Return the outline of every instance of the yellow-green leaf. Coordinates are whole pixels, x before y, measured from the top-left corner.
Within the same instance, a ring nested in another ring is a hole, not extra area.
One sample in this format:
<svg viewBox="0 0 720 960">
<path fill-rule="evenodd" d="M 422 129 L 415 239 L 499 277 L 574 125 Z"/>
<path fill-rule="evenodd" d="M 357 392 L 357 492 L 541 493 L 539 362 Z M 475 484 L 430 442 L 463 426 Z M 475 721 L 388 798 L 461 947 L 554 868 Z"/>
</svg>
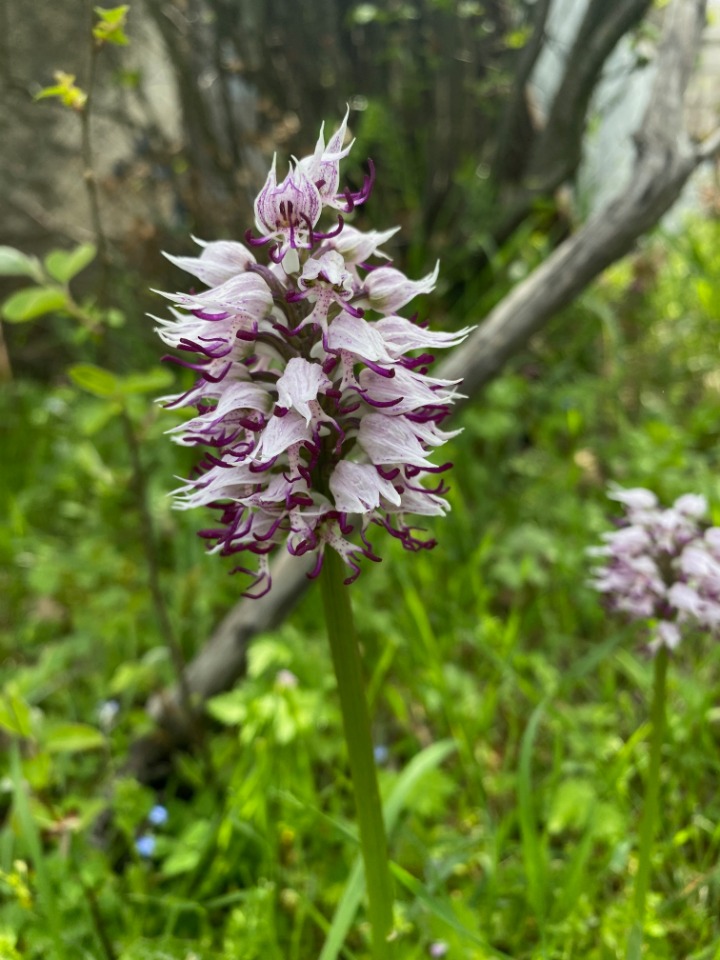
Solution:
<svg viewBox="0 0 720 960">
<path fill-rule="evenodd" d="M 67 283 L 87 266 L 95 258 L 97 251 L 95 246 L 90 243 L 78 245 L 73 251 L 54 250 L 45 257 L 45 266 L 50 276 L 61 283 Z"/>
<path fill-rule="evenodd" d="M 54 311 L 60 310 L 65 307 L 67 302 L 65 293 L 61 290 L 53 287 L 33 287 L 18 291 L 5 301 L 2 308 L 2 315 L 8 321 L 14 323 L 25 322 Z"/>
<path fill-rule="evenodd" d="M 75 76 L 58 70 L 55 75 L 58 84 L 41 89 L 34 97 L 35 101 L 52 97 L 58 97 L 64 105 L 77 111 L 82 111 L 87 101 L 87 93 L 75 85 Z"/>
<path fill-rule="evenodd" d="M 99 20 L 93 28 L 93 35 L 100 45 L 106 43 L 117 45 L 127 45 L 129 41 L 124 29 L 129 9 L 129 5 L 122 5 L 115 8 L 107 9 L 99 7 L 94 8 Z"/>
<path fill-rule="evenodd" d="M 9 685 L 0 694 L 0 727 L 17 736 L 28 737 L 32 734 L 30 707 L 13 686 Z"/>
<path fill-rule="evenodd" d="M 147 393 L 151 393 L 169 386 L 173 381 L 173 377 L 169 369 L 158 367 L 145 372 L 132 374 L 118 379 L 118 390 L 121 395 L 127 395 Z"/>
<path fill-rule="evenodd" d="M 101 731 L 89 725 L 81 723 L 62 723 L 46 731 L 43 737 L 43 745 L 49 753 L 66 753 L 79 752 L 105 747 L 105 738 Z"/>
<path fill-rule="evenodd" d="M 119 390 L 119 382 L 117 377 L 111 372 L 92 364 L 78 364 L 71 367 L 68 371 L 69 378 L 80 388 L 95 396 L 102 398 L 117 397 Z"/>
</svg>

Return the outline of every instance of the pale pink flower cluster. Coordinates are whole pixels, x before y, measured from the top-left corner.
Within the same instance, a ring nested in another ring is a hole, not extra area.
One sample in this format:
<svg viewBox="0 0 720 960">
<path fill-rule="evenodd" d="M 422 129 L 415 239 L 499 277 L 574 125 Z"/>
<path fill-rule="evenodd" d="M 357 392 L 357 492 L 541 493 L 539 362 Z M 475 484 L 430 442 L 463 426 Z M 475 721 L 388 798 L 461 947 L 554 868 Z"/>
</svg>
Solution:
<svg viewBox="0 0 720 960">
<path fill-rule="evenodd" d="M 247 233 L 248 247 L 229 241 L 202 243 L 199 257 L 169 257 L 209 288 L 201 292 L 170 294 L 172 319 L 159 319 L 158 333 L 166 344 L 190 356 L 183 364 L 200 375 L 188 392 L 164 400 L 172 407 L 193 406 L 196 415 L 170 432 L 179 444 L 209 447 L 196 476 L 175 492 L 178 508 L 205 506 L 218 510 L 219 522 L 201 533 L 221 555 L 248 552 L 256 557 L 257 568 L 236 567 L 254 577 L 251 596 L 260 596 L 271 587 L 267 555 L 282 542 L 293 555 L 317 554 L 312 576 L 319 572 L 325 547 L 335 548 L 350 569 L 349 583 L 359 574 L 359 558 L 377 559 L 367 538 L 369 523 L 384 527 L 410 551 L 434 545 L 419 537 L 410 517 L 441 515 L 448 509 L 443 482 L 424 487 L 422 475 L 442 473 L 450 464 L 434 466 L 428 455 L 457 433 L 439 428 L 457 394 L 457 382 L 429 377 L 427 370 L 434 357 L 426 351 L 458 345 L 470 331 L 432 332 L 414 318 L 397 315 L 415 296 L 433 290 L 438 270 L 414 282 L 389 265 L 381 248 L 397 230 L 362 232 L 346 224 L 344 216 L 369 197 L 373 170 L 359 191 L 339 191 L 339 164 L 352 145 L 345 147 L 347 117 L 326 145 L 322 129 L 313 155 L 292 163 L 284 181 L 277 183 L 275 160 L 255 204 L 256 234 Z M 324 210 L 330 208 L 336 224 L 323 231 L 319 223 Z M 267 248 L 269 264 L 258 263 L 252 249 Z"/>
<path fill-rule="evenodd" d="M 693 629 L 715 633 L 720 627 L 720 528 L 709 526 L 703 521 L 708 511 L 705 497 L 689 493 L 678 498 L 670 508 L 662 509 L 654 493 L 642 488 L 613 490 L 608 495 L 623 505 L 625 514 L 617 530 L 603 535 L 604 545 L 590 548 L 588 553 L 602 561 L 593 571 L 592 586 L 606 596 L 611 608 L 627 615 L 630 619 L 646 622 L 651 630 L 650 649 L 654 652 L 662 646 L 675 650 L 685 633 Z"/>
</svg>

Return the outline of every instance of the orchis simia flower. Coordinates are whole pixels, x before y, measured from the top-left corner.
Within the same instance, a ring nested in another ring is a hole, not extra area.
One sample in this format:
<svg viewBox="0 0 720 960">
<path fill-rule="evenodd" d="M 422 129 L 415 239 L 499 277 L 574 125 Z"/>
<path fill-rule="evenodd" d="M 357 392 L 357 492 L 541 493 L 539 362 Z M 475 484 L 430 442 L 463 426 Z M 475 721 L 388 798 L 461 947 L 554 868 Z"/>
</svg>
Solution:
<svg viewBox="0 0 720 960">
<path fill-rule="evenodd" d="M 650 631 L 649 651 L 654 655 L 654 679 L 651 712 L 651 739 L 634 895 L 634 918 L 627 945 L 627 960 L 640 960 L 643 948 L 644 926 L 655 826 L 658 817 L 661 756 L 665 722 L 666 678 L 669 655 L 690 632 L 717 633 L 720 626 L 720 529 L 706 524 L 707 504 L 702 495 L 686 494 L 678 498 L 670 508 L 662 509 L 654 492 L 641 488 L 627 489 L 615 488 L 608 495 L 622 503 L 625 513 L 614 531 L 604 534 L 603 546 L 591 547 L 588 552 L 602 562 L 593 570 L 592 586 L 604 595 L 610 608 L 643 625 Z"/>
<path fill-rule="evenodd" d="M 370 523 L 384 528 L 410 551 L 430 547 L 411 518 L 443 515 L 448 508 L 442 474 L 451 464 L 431 462 L 429 454 L 458 432 L 440 428 L 457 393 L 458 382 L 429 377 L 430 351 L 458 345 L 470 331 L 438 332 L 397 313 L 416 296 L 433 290 L 438 270 L 415 282 L 388 264 L 381 247 L 396 231 L 364 233 L 344 223 L 345 216 L 369 197 L 372 175 L 358 191 L 339 190 L 340 162 L 352 145 L 343 147 L 348 115 L 326 145 L 322 130 L 313 155 L 292 163 L 284 181 L 277 183 L 275 161 L 255 204 L 257 234 L 248 233 L 249 248 L 230 241 L 202 243 L 199 257 L 170 257 L 171 261 L 200 280 L 208 290 L 164 295 L 173 302 L 172 319 L 159 321 L 159 336 L 188 359 L 175 359 L 200 375 L 188 392 L 164 399 L 169 407 L 191 406 L 196 416 L 169 432 L 179 444 L 208 448 L 195 476 L 175 492 L 177 508 L 213 507 L 220 520 L 200 533 L 220 555 L 246 554 L 256 562 L 234 568 L 255 576 L 247 596 L 261 596 L 271 588 L 268 554 L 282 542 L 293 555 L 316 555 L 312 577 L 319 573 L 327 547 L 337 551 L 348 568 L 348 583 L 358 576 L 360 559 L 378 560 L 368 537 Z M 318 224 L 327 207 L 336 221 L 325 231 Z M 265 248 L 270 263 L 260 264 L 254 255 Z"/>
<path fill-rule="evenodd" d="M 433 290 L 438 270 L 415 282 L 388 263 L 382 248 L 396 230 L 364 233 L 345 223 L 345 217 L 369 198 L 374 168 L 358 191 L 340 190 L 340 163 L 352 145 L 345 147 L 347 116 L 326 145 L 322 129 L 313 155 L 292 163 L 285 179 L 278 184 L 275 160 L 255 204 L 256 232 L 245 235 L 250 248 L 228 241 L 203 244 L 199 258 L 170 258 L 208 287 L 205 291 L 165 295 L 174 303 L 171 320 L 159 320 L 159 334 L 168 345 L 188 355 L 182 362 L 200 375 L 188 392 L 165 399 L 169 407 L 192 406 L 196 415 L 170 432 L 179 444 L 208 448 L 197 472 L 175 493 L 178 508 L 205 506 L 218 510 L 219 521 L 201 533 L 222 556 L 243 553 L 256 558 L 257 568 L 236 567 L 255 577 L 247 596 L 261 596 L 271 588 L 268 554 L 282 542 L 293 556 L 315 555 L 311 577 L 321 573 L 322 595 L 357 807 L 375 960 L 389 958 L 393 896 L 369 718 L 361 679 L 362 669 L 347 592 L 341 588 L 358 577 L 360 559 L 378 560 L 368 537 L 371 523 L 384 528 L 410 551 L 431 547 L 411 518 L 442 515 L 448 510 L 442 474 L 450 465 L 430 461 L 431 452 L 457 433 L 440 428 L 457 394 L 458 383 L 428 376 L 433 350 L 458 345 L 470 331 L 434 332 L 400 313 L 416 296 Z M 326 228 L 320 222 L 326 207 L 334 219 Z M 260 264 L 254 255 L 265 247 L 268 263 Z"/>
<path fill-rule="evenodd" d="M 605 596 L 610 608 L 646 625 L 650 632 L 649 650 L 655 655 L 661 648 L 675 650 L 684 634 L 694 630 L 715 633 L 720 627 L 720 528 L 708 526 L 703 520 L 707 513 L 707 504 L 703 496 L 686 494 L 678 498 L 670 508 L 662 509 L 655 494 L 643 488 L 619 489 L 610 490 L 609 496 L 622 504 L 625 512 L 616 529 L 603 535 L 604 545 L 589 548 L 588 553 L 602 562 L 594 569 L 591 585 Z"/>
</svg>

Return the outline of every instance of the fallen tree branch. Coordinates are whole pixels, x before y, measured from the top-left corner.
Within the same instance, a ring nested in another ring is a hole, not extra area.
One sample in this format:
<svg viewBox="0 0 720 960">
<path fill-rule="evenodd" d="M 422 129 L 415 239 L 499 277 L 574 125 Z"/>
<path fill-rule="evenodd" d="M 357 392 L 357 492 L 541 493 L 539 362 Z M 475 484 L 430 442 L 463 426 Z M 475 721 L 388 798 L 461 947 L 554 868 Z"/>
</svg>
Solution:
<svg viewBox="0 0 720 960">
<path fill-rule="evenodd" d="M 705 0 L 675 0 L 666 13 L 663 36 L 658 54 L 654 84 L 643 122 L 635 137 L 637 157 L 629 185 L 609 205 L 558 247 L 547 260 L 502 300 L 468 340 L 437 368 L 439 378 L 463 378 L 463 390 L 471 400 L 553 315 L 572 302 L 600 272 L 630 251 L 637 239 L 655 225 L 676 200 L 693 169 L 720 149 L 720 131 L 698 146 L 692 144 L 684 128 L 684 97 L 699 45 L 705 14 Z M 308 585 L 309 562 L 282 555 L 273 566 L 273 590 L 261 600 L 242 600 L 224 620 L 187 668 L 188 687 L 199 701 L 231 687 L 244 672 L 246 648 L 253 636 L 279 625 Z M 172 688 L 154 696 L 146 708 L 158 725 L 158 732 L 134 742 L 128 770 L 147 782 L 159 774 L 174 748 L 186 744 L 187 725 L 182 719 L 179 690 Z"/>
</svg>

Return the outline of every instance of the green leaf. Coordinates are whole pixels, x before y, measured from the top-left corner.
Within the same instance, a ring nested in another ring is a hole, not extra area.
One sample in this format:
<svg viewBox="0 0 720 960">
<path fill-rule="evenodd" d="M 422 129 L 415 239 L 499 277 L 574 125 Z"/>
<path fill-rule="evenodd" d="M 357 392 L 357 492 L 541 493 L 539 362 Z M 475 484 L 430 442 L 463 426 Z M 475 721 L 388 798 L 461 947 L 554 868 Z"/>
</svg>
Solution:
<svg viewBox="0 0 720 960">
<path fill-rule="evenodd" d="M 157 367 L 148 371 L 117 378 L 118 383 L 117 388 L 120 395 L 125 396 L 136 394 L 153 393 L 170 385 L 173 381 L 173 376 L 169 370 L 161 367 Z"/>
<path fill-rule="evenodd" d="M 508 33 L 504 38 L 507 45 L 510 49 L 520 49 L 525 46 L 529 39 L 531 34 L 531 29 L 526 26 Z"/>
<path fill-rule="evenodd" d="M 538 731 L 547 706 L 547 700 L 543 700 L 533 711 L 521 741 L 517 783 L 518 803 L 522 850 L 528 886 L 528 895 L 542 931 L 545 918 L 546 899 L 548 888 L 546 880 L 547 862 L 547 846 L 538 826 L 536 808 L 537 794 L 532 781 L 532 756 Z"/>
<path fill-rule="evenodd" d="M 22 737 L 30 737 L 32 733 L 30 707 L 12 685 L 8 685 L 0 696 L 0 727 L 12 734 Z"/>
<path fill-rule="evenodd" d="M 92 364 L 78 364 L 71 367 L 68 371 L 68 375 L 75 385 L 96 397 L 105 398 L 115 398 L 119 392 L 119 382 L 117 377 L 111 372 Z"/>
<path fill-rule="evenodd" d="M 18 819 L 22 838 L 31 856 L 35 874 L 35 881 L 37 885 L 41 910 L 54 944 L 56 956 L 61 957 L 66 955 L 63 938 L 60 928 L 60 916 L 57 907 L 57 898 L 44 853 L 39 831 L 33 816 L 22 771 L 19 746 L 15 742 L 11 745 L 10 758 L 10 774 L 13 785 L 14 799 L 13 807 Z"/>
<path fill-rule="evenodd" d="M 87 99 L 87 93 L 75 85 L 75 76 L 61 71 L 57 71 L 54 78 L 59 82 L 54 86 L 46 87 L 33 96 L 36 101 L 52 97 L 58 97 L 65 106 L 80 112 L 84 109 Z"/>
<path fill-rule="evenodd" d="M 558 834 L 568 830 L 584 830 L 597 802 L 596 789 L 590 780 L 578 778 L 568 778 L 560 784 L 552 800 L 547 826 L 548 831 L 552 834 Z"/>
<path fill-rule="evenodd" d="M 123 312 L 116 308 L 110 308 L 104 312 L 104 319 L 108 326 L 115 328 L 118 328 L 124 325 L 125 321 L 125 316 Z"/>
<path fill-rule="evenodd" d="M 95 258 L 97 251 L 95 245 L 88 243 L 77 246 L 73 251 L 54 250 L 45 257 L 45 267 L 52 278 L 63 284 L 67 283 L 85 268 Z"/>
<path fill-rule="evenodd" d="M 39 262 L 36 258 L 28 256 L 15 248 L 8 246 L 0 246 L 0 276 L 27 276 L 41 283 L 43 276 Z"/>
<path fill-rule="evenodd" d="M 51 753 L 72 753 L 101 748 L 105 746 L 105 737 L 100 731 L 90 725 L 79 723 L 64 723 L 56 726 L 45 732 L 42 739 L 45 749 Z"/>
<path fill-rule="evenodd" d="M 96 403 L 88 401 L 89 405 L 86 409 L 79 411 L 78 421 L 81 432 L 86 436 L 91 437 L 105 427 L 108 422 L 120 414 L 123 409 L 122 404 L 112 400 L 106 399 Z"/>
<path fill-rule="evenodd" d="M 239 690 L 233 690 L 228 692 L 214 696 L 206 703 L 206 710 L 213 719 L 226 726 L 235 726 L 243 722 L 247 715 L 247 706 Z"/>
<path fill-rule="evenodd" d="M 173 877 L 188 873 L 197 867 L 206 851 L 213 835 L 211 822 L 204 820 L 200 820 L 190 825 L 179 837 L 177 847 L 162 864 L 161 873 L 166 877 Z"/>
<path fill-rule="evenodd" d="M 354 24 L 361 26 L 366 25 L 380 18 L 380 11 L 376 5 L 368 3 L 361 3 L 351 12 L 352 20 Z"/>
<path fill-rule="evenodd" d="M 67 303 L 66 295 L 62 290 L 52 287 L 34 287 L 21 290 L 14 294 L 3 304 L 2 315 L 8 321 L 14 323 L 26 322 L 46 314 L 63 309 Z"/>
<path fill-rule="evenodd" d="M 93 28 L 93 35 L 99 45 L 106 43 L 117 45 L 127 45 L 129 41 L 124 29 L 129 9 L 129 5 L 122 5 L 115 8 L 107 9 L 99 7 L 93 8 L 99 19 Z"/>
<path fill-rule="evenodd" d="M 130 9 L 129 5 L 123 5 L 113 8 L 94 7 L 94 11 L 102 21 L 111 25 L 117 25 L 124 22 Z"/>
</svg>

